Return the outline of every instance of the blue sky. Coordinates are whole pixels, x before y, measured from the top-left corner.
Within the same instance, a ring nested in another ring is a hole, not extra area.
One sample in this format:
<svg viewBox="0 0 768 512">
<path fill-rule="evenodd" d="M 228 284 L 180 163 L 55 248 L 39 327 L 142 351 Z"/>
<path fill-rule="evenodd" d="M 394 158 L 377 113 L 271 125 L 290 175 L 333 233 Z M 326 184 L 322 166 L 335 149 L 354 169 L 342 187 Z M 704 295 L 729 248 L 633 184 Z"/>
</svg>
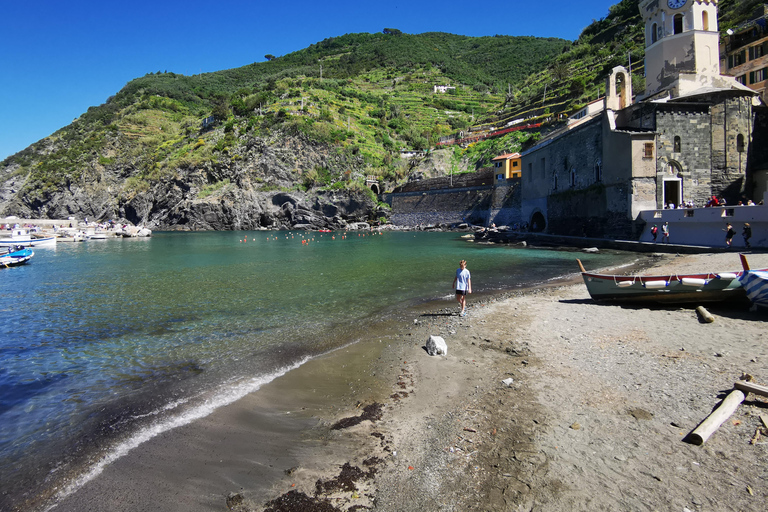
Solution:
<svg viewBox="0 0 768 512">
<path fill-rule="evenodd" d="M 378 32 L 388 26 L 409 33 L 438 31 L 470 36 L 503 35 L 526 35 L 575 39 L 592 20 L 607 16 L 609 7 L 619 0 L 563 0 L 535 1 L 515 0 L 471 2 L 453 0 L 368 2 L 354 1 L 266 1 L 225 0 L 202 2 L 195 0 L 136 0 L 117 2 L 110 0 L 34 0 L 4 2 L 1 11 L 3 23 L 0 51 L 0 161 L 69 124 L 91 106 L 100 105 L 132 79 L 156 71 L 168 71 L 188 75 L 227 69 L 264 61 L 264 54 L 285 55 L 331 36 L 360 32 Z"/>
</svg>

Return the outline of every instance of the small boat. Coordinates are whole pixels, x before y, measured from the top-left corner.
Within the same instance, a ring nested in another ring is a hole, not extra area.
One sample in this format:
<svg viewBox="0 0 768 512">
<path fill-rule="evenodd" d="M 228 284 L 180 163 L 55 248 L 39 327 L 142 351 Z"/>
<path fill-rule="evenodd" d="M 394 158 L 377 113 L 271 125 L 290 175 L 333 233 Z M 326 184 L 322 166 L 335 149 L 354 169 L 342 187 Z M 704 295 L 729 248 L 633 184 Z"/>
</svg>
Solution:
<svg viewBox="0 0 768 512">
<path fill-rule="evenodd" d="M 745 255 L 741 254 L 740 255 L 744 271 L 740 279 L 743 288 L 748 298 L 755 307 L 759 306 L 764 307 L 768 307 L 768 271 L 764 270 L 751 270 L 748 263 Z"/>
<path fill-rule="evenodd" d="M 20 246 L 9 247 L 7 252 L 0 255 L 0 268 L 3 268 L 21 265 L 26 263 L 34 256 L 34 252 L 31 249 Z"/>
<path fill-rule="evenodd" d="M 11 237 L 0 238 L 0 247 L 10 247 L 18 245 L 37 247 L 51 247 L 56 245 L 56 237 L 36 237 L 30 234 L 29 230 L 16 228 L 12 232 Z"/>
<path fill-rule="evenodd" d="M 591 297 L 596 301 L 633 302 L 682 303 L 690 303 L 736 301 L 746 301 L 746 295 L 740 280 L 744 271 L 692 274 L 675 274 L 638 276 L 614 275 L 590 273 L 585 270 L 580 260 L 577 259 L 585 284 Z"/>
</svg>

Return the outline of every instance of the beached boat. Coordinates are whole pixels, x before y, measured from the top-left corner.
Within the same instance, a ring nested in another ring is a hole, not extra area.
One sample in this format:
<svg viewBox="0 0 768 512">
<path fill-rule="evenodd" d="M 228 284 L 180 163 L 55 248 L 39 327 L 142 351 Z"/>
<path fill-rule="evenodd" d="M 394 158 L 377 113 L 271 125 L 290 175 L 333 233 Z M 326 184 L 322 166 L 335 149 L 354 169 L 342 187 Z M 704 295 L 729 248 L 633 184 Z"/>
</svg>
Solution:
<svg viewBox="0 0 768 512">
<path fill-rule="evenodd" d="M 741 284 L 748 298 L 754 306 L 768 307 L 768 271 L 764 270 L 751 270 L 748 263 L 745 255 L 741 254 L 740 255 L 744 271 L 740 279 Z"/>
<path fill-rule="evenodd" d="M 26 229 L 15 228 L 12 232 L 10 237 L 0 238 L 0 247 L 10 247 L 19 245 L 37 247 L 48 247 L 55 246 L 56 242 L 56 237 L 37 237 L 33 235 Z"/>
<path fill-rule="evenodd" d="M 9 247 L 7 252 L 3 254 L 0 254 L 0 268 L 3 268 L 21 265 L 26 263 L 34 256 L 34 252 L 31 249 L 19 246 L 15 247 Z"/>
<path fill-rule="evenodd" d="M 679 303 L 691 303 L 737 301 L 746 301 L 746 295 L 740 280 L 744 271 L 692 274 L 678 274 L 635 276 L 601 274 L 586 272 L 581 261 L 577 259 L 585 284 L 591 297 L 597 301 Z"/>
</svg>

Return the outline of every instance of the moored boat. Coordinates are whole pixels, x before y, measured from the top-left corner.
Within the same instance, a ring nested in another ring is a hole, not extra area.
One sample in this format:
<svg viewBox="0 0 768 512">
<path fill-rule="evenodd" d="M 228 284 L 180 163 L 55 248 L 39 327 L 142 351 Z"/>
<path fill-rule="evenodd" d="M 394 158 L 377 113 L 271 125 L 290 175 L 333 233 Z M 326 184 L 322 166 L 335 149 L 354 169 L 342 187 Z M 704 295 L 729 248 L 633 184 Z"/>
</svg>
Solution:
<svg viewBox="0 0 768 512">
<path fill-rule="evenodd" d="M 14 247 L 9 247 L 7 252 L 0 255 L 0 268 L 3 268 L 21 265 L 26 263 L 34 256 L 34 252 L 30 249 L 19 246 Z"/>
<path fill-rule="evenodd" d="M 740 279 L 745 272 L 741 271 L 712 273 L 633 276 L 592 273 L 585 271 L 581 261 L 577 259 L 585 284 L 590 295 L 595 301 L 632 302 L 682 303 L 717 302 L 730 301 L 744 301 L 746 297 L 745 291 L 742 287 Z"/>
<path fill-rule="evenodd" d="M 37 247 L 51 247 L 56 245 L 56 237 L 37 237 L 30 234 L 29 230 L 25 229 L 15 228 L 12 232 L 10 237 L 0 238 L 0 247 L 11 247 L 19 245 Z"/>
</svg>

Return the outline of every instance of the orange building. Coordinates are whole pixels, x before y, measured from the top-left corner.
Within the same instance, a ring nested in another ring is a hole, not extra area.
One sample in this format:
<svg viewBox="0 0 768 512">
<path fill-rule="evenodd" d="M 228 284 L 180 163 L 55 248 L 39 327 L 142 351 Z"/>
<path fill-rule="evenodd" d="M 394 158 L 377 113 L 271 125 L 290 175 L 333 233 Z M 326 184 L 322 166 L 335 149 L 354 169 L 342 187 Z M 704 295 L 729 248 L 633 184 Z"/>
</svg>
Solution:
<svg viewBox="0 0 768 512">
<path fill-rule="evenodd" d="M 497 180 L 500 180 L 516 178 L 521 178 L 521 155 L 518 153 L 511 153 L 509 154 L 503 154 L 492 159 L 494 166 L 494 174 Z"/>
</svg>

